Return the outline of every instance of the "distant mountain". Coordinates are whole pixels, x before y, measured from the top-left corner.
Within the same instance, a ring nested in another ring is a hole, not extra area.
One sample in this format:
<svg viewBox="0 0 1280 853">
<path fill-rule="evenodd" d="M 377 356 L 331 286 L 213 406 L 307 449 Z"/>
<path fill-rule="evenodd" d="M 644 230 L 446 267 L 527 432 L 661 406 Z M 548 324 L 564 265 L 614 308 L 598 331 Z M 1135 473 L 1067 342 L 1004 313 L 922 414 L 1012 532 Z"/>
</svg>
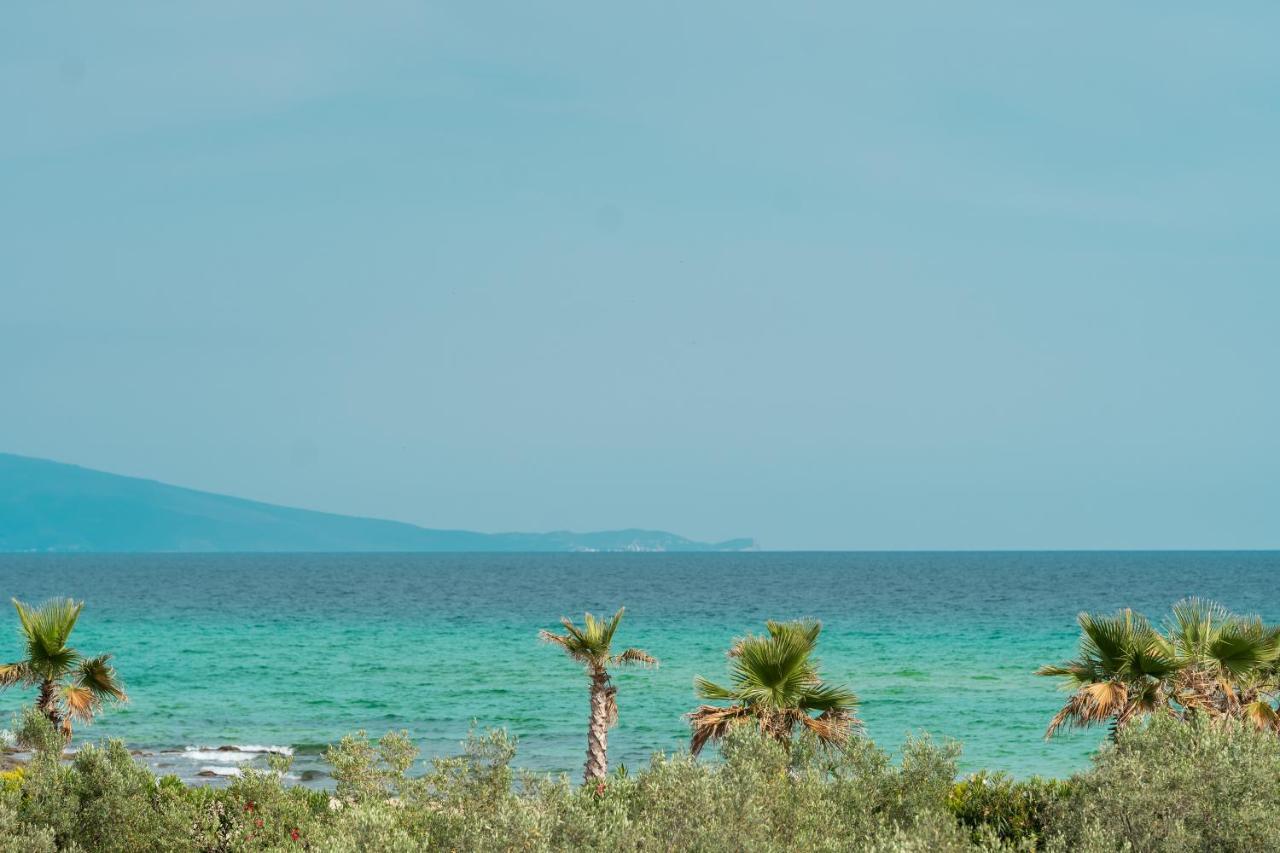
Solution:
<svg viewBox="0 0 1280 853">
<path fill-rule="evenodd" d="M 0 552 L 163 552 L 504 551 L 570 552 L 575 551 L 735 551 L 755 548 L 752 539 L 737 539 L 714 544 L 697 542 L 668 532 L 632 529 L 589 533 L 483 533 L 422 528 L 411 524 L 290 508 L 215 494 L 28 457 L 0 453 Z"/>
</svg>

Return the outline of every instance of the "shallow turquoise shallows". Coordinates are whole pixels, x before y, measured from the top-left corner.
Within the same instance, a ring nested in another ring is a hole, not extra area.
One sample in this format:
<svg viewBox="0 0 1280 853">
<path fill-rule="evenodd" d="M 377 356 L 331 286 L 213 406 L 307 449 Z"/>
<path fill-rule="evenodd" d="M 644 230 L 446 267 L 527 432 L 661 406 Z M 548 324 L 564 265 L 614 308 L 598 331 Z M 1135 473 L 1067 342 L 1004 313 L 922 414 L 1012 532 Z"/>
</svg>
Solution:
<svg viewBox="0 0 1280 853">
<path fill-rule="evenodd" d="M 849 684 L 860 695 L 867 734 L 891 750 L 911 731 L 963 741 L 962 769 L 992 768 L 1020 775 L 1065 773 L 1085 767 L 1103 732 L 1071 732 L 1045 743 L 1042 731 L 1063 698 L 1053 681 L 1033 675 L 1036 666 L 1074 654 L 1077 612 L 1133 606 L 1159 620 L 1175 600 L 1190 595 L 1213 597 L 1238 610 L 1280 618 L 1280 552 L 996 553 L 843 553 L 460 555 L 0 555 L 0 591 L 34 602 L 58 594 L 88 602 L 73 640 L 84 652 L 112 651 L 132 699 L 77 737 L 121 737 L 159 769 L 192 778 L 223 776 L 269 747 L 293 749 L 297 776 L 323 785 L 319 747 L 353 730 L 408 729 L 429 756 L 454 751 L 470 725 L 506 728 L 520 739 L 519 766 L 540 770 L 578 772 L 584 752 L 588 681 L 560 651 L 537 641 L 537 631 L 568 615 L 628 608 L 617 642 L 644 647 L 663 661 L 658 671 L 619 671 L 620 722 L 610 736 L 611 762 L 639 766 L 655 751 L 684 747 L 695 673 L 723 681 L 729 642 L 770 618 L 819 617 L 825 624 L 819 655 L 827 678 Z M 15 618 L 0 611 L 0 659 L 21 653 Z M 34 695 L 13 688 L 0 696 L 3 721 Z"/>
</svg>

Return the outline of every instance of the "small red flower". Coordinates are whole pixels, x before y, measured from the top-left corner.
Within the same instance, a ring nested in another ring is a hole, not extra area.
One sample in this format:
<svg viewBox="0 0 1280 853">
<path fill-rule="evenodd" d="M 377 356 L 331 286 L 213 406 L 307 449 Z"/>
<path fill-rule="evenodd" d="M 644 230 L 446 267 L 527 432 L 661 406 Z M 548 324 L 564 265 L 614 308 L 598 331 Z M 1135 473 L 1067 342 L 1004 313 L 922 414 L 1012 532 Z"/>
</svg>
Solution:
<svg viewBox="0 0 1280 853">
<path fill-rule="evenodd" d="M 296 841 L 300 840 L 300 834 L 299 829 L 295 828 L 291 830 L 290 835 L 291 840 Z"/>
<path fill-rule="evenodd" d="M 261 829 L 264 825 L 264 820 L 260 818 L 255 821 L 255 826 Z"/>
<path fill-rule="evenodd" d="M 251 800 L 246 802 L 244 810 L 246 813 L 250 813 L 254 811 L 255 805 L 254 801 Z"/>
<path fill-rule="evenodd" d="M 604 782 L 599 782 L 595 788 L 595 792 L 597 796 L 602 796 L 605 792 L 606 786 Z"/>
</svg>

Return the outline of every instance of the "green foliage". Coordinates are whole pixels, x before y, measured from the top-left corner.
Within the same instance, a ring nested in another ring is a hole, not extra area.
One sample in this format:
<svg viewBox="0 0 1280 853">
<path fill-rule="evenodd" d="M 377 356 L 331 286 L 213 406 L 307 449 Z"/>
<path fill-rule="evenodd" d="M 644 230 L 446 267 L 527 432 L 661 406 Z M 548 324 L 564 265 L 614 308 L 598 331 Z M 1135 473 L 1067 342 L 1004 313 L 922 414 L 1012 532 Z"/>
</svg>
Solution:
<svg viewBox="0 0 1280 853">
<path fill-rule="evenodd" d="M 597 618 L 589 612 L 585 613 L 582 627 L 578 627 L 568 618 L 560 619 L 566 633 L 560 634 L 544 630 L 538 634 L 542 640 L 559 646 L 574 660 L 582 664 L 591 672 L 603 671 L 607 666 L 635 664 L 650 666 L 657 664 L 657 660 L 641 649 L 629 648 L 618 654 L 612 653 L 612 640 L 626 609 L 620 607 L 610 619 Z"/>
<path fill-rule="evenodd" d="M 1068 795 L 1071 786 L 1066 782 L 1036 777 L 1028 780 L 1014 780 L 1006 774 L 981 771 L 955 783 L 947 799 L 948 810 L 965 826 L 970 828 L 974 841 L 993 836 L 1002 841 L 1018 843 L 1038 843 L 1048 829 L 1051 814 Z"/>
<path fill-rule="evenodd" d="M 0 796 L 0 853 L 53 853 L 57 848 L 53 830 L 48 827 L 41 827 L 23 823 L 15 803 L 13 792 L 6 789 L 3 796 Z"/>
<path fill-rule="evenodd" d="M 373 744 L 363 733 L 345 739 L 329 753 L 343 796 L 283 786 L 279 772 L 247 770 L 224 789 L 186 787 L 173 777 L 156 778 L 117 743 L 83 749 L 69 765 L 52 758 L 28 766 L 17 790 L 0 795 L 0 828 L 22 841 L 21 850 L 187 851 L 310 850 L 340 851 L 445 849 L 458 851 L 605 849 L 779 850 L 966 849 L 970 836 L 946 809 L 958 747 L 913 739 L 898 763 L 866 741 L 853 741 L 839 749 L 821 748 L 811 734 L 799 738 L 791 749 L 747 726 L 725 735 L 722 763 L 699 762 L 688 754 L 657 756 L 639 772 L 618 772 L 594 786 L 574 787 L 564 778 L 526 776 L 517 782 L 511 767 L 517 744 L 504 732 L 471 733 L 458 756 L 434 759 L 425 775 L 411 776 L 415 752 L 404 733 L 392 733 Z"/>
<path fill-rule="evenodd" d="M 29 707 L 24 709 L 14 727 L 15 740 L 18 745 L 33 752 L 37 759 L 45 759 L 58 760 L 64 747 L 64 739 L 55 726 L 43 715 L 34 708 Z"/>
<path fill-rule="evenodd" d="M 220 844 L 230 849 L 249 850 L 263 850 L 298 849 L 299 841 L 323 838 L 326 834 L 325 822 L 329 815 L 329 796 L 323 792 L 316 792 L 301 788 L 283 786 L 280 775 L 273 771 L 244 770 L 227 788 L 206 799 L 202 826 L 204 843 L 217 849 Z M 292 837 L 296 832 L 298 841 Z"/>
<path fill-rule="evenodd" d="M 78 752 L 69 767 L 55 760 L 36 760 L 25 772 L 16 811 L 19 822 L 51 832 L 60 850 L 71 847 L 95 851 L 160 851 L 189 849 L 188 832 L 192 814 L 184 792 L 162 787 L 151 772 L 134 761 L 125 747 L 116 740 L 102 746 L 86 746 Z"/>
<path fill-rule="evenodd" d="M 822 624 L 811 619 L 784 623 L 768 621 L 766 635 L 750 635 L 735 642 L 729 653 L 731 664 L 731 685 L 726 688 L 700 676 L 695 677 L 695 691 L 700 699 L 733 703 L 729 705 L 703 705 L 688 715 L 692 728 L 691 751 L 697 754 L 707 742 L 720 740 L 732 729 L 748 722 L 779 741 L 789 742 L 798 728 L 835 747 L 845 743 L 851 733 L 861 727 L 855 715 L 859 699 L 847 688 L 825 683 L 820 676 L 817 662 L 813 657 Z"/>
<path fill-rule="evenodd" d="M 268 769 L 282 779 L 289 771 L 293 764 L 293 756 L 291 755 L 276 753 L 272 753 L 267 756 Z"/>
<path fill-rule="evenodd" d="M 344 736 L 337 746 L 330 746 L 324 757 L 331 767 L 331 774 L 337 783 L 337 795 L 339 799 L 354 802 L 383 798 L 399 791 L 407 772 L 418 755 L 418 751 L 409 738 L 407 732 L 388 732 L 374 745 L 363 730 L 351 735 Z"/>
<path fill-rule="evenodd" d="M 420 781 L 431 795 L 446 801 L 494 802 L 506 796 L 512 785 L 511 763 L 517 752 L 517 741 L 502 730 L 495 730 L 481 734 L 471 731 L 463 744 L 463 751 L 459 756 L 432 759 L 432 771 Z"/>
<path fill-rule="evenodd" d="M 1204 716 L 1247 720 L 1256 727 L 1280 732 L 1280 713 L 1275 704 L 1280 692 L 1280 627 L 1265 625 L 1258 617 L 1234 615 L 1220 604 L 1192 598 L 1175 603 L 1161 633 L 1143 616 L 1127 609 L 1110 616 L 1082 613 L 1077 617 L 1081 632 L 1078 655 L 1074 659 L 1040 668 L 1036 674 L 1060 678 L 1071 695 L 1049 725 L 1046 737 L 1066 726 L 1083 727 L 1110 721 L 1113 731 L 1133 720 L 1158 712 L 1179 717 Z"/>
<path fill-rule="evenodd" d="M 1131 849 L 1149 851 L 1248 851 L 1280 849 L 1280 742 L 1273 733 L 1255 730 L 1244 722 L 1196 717 L 1185 723 L 1168 717 L 1153 717 L 1146 725 L 1129 727 L 1122 731 L 1116 744 L 1104 748 L 1096 757 L 1094 769 L 1073 778 L 1070 795 L 1051 819 L 1054 833 L 1064 849 Z"/>
<path fill-rule="evenodd" d="M 404 824 L 402 815 L 395 809 L 373 802 L 355 804 L 341 811 L 328 831 L 314 843 L 314 848 L 329 853 L 366 853 L 371 850 L 383 853 L 411 853 L 428 848 L 424 841 L 416 838 Z"/>
<path fill-rule="evenodd" d="M 86 657 L 68 644 L 84 605 L 69 599 L 52 599 L 35 608 L 13 598 L 25 647 L 24 659 L 0 666 L 0 689 L 18 684 L 39 688 L 38 708 L 45 716 L 61 727 L 64 738 L 70 737 L 73 720 L 90 722 L 106 701 L 126 702 L 125 691 L 110 662 L 110 655 Z"/>
</svg>

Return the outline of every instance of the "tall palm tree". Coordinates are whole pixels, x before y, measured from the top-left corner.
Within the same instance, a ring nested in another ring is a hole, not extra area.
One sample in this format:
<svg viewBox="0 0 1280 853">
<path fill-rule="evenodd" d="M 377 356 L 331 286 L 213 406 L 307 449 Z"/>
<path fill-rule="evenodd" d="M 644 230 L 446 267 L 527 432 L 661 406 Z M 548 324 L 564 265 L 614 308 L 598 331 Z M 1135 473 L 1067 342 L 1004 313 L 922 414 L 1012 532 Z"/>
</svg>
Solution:
<svg viewBox="0 0 1280 853">
<path fill-rule="evenodd" d="M 1179 659 L 1173 644 L 1152 627 L 1145 617 L 1126 609 L 1111 616 L 1082 613 L 1077 618 L 1081 631 L 1078 657 L 1060 664 L 1044 666 L 1037 670 L 1037 675 L 1062 677 L 1072 694 L 1047 727 L 1046 738 L 1051 737 L 1065 725 L 1080 727 L 1110 721 L 1113 737 L 1118 729 L 1131 720 L 1169 706 L 1171 680 L 1184 664 Z"/>
<path fill-rule="evenodd" d="M 732 687 L 722 687 L 700 676 L 695 678 L 695 689 L 699 699 L 731 701 L 728 706 L 705 704 L 689 714 L 692 729 L 691 752 L 698 754 L 708 741 L 719 740 L 733 726 L 754 722 L 759 730 L 787 744 L 798 726 L 813 732 L 824 744 L 842 745 L 853 730 L 862 727 L 855 714 L 859 699 L 849 689 L 824 683 L 818 674 L 818 662 L 812 657 L 822 624 L 812 619 L 785 623 L 769 621 L 766 635 L 749 635 L 735 642 L 730 650 Z"/>
<path fill-rule="evenodd" d="M 607 747 L 608 730 L 616 723 L 618 712 L 616 691 L 607 667 L 631 665 L 656 666 L 659 661 L 643 650 L 631 647 L 617 654 L 612 653 L 612 640 L 626 608 L 621 608 L 609 619 L 599 619 L 586 612 L 581 629 L 567 618 L 560 619 L 566 633 L 558 634 L 544 630 L 539 633 L 542 640 L 559 646 L 576 662 L 583 664 L 590 679 L 590 708 L 587 756 L 584 771 L 584 784 L 604 779 L 608 770 Z"/>
<path fill-rule="evenodd" d="M 25 644 L 25 659 L 0 666 L 0 689 L 17 684 L 38 687 L 37 709 L 69 740 L 72 732 L 72 720 L 90 722 L 106 700 L 128 701 L 123 686 L 110 663 L 110 654 L 86 657 L 67 644 L 84 605 L 69 599 L 52 599 L 35 608 L 13 598 Z"/>
</svg>

